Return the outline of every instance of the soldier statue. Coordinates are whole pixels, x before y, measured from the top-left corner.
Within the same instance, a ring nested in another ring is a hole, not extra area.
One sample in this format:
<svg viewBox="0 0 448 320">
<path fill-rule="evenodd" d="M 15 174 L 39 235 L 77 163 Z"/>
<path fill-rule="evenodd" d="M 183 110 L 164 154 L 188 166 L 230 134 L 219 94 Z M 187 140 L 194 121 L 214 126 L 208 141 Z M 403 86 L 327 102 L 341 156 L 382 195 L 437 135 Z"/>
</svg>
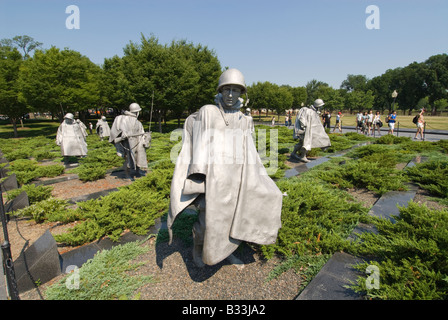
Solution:
<svg viewBox="0 0 448 320">
<path fill-rule="evenodd" d="M 332 145 L 319 117 L 320 112 L 319 110 L 324 104 L 323 99 L 316 99 L 313 105 L 308 107 L 302 107 L 299 111 L 296 118 L 293 135 L 294 139 L 299 141 L 294 147 L 291 157 L 306 163 L 311 161 L 307 157 L 308 152 L 313 148 L 326 148 Z"/>
<path fill-rule="evenodd" d="M 65 161 L 67 161 L 67 157 L 76 156 L 83 157 L 87 155 L 87 151 L 86 134 L 81 126 L 76 122 L 72 113 L 68 113 L 64 116 L 64 120 L 58 128 L 56 139 L 56 143 L 61 149 L 61 155 L 65 157 Z"/>
<path fill-rule="evenodd" d="M 123 167 L 128 177 L 131 169 L 135 171 L 140 175 L 145 175 L 148 165 L 146 151 L 150 144 L 150 133 L 144 131 L 142 123 L 138 120 L 139 112 L 143 109 L 136 103 L 132 103 L 129 107 L 129 111 L 125 111 L 124 114 L 116 117 L 110 130 L 110 134 L 109 141 L 115 145 L 117 151 L 117 155 L 125 159 L 124 165 Z"/>
<path fill-rule="evenodd" d="M 101 141 L 105 138 L 108 138 L 110 135 L 110 128 L 108 124 L 105 116 L 102 116 L 101 119 L 98 120 L 96 126 L 96 131 Z"/>
<path fill-rule="evenodd" d="M 232 254 L 243 241 L 265 245 L 275 243 L 281 222 L 282 193 L 267 173 L 257 152 L 252 135 L 254 130 L 253 119 L 239 110 L 245 106 L 241 97 L 247 90 L 243 75 L 238 69 L 227 69 L 220 77 L 214 104 L 205 105 L 187 118 L 184 125 L 182 147 L 177 159 L 171 186 L 170 207 L 167 223 L 171 242 L 173 238 L 172 227 L 177 216 L 187 207 L 193 204 L 199 209 L 198 219 L 193 228 L 193 260 L 197 266 L 214 265 L 226 259 L 235 264 L 242 263 Z"/>
</svg>

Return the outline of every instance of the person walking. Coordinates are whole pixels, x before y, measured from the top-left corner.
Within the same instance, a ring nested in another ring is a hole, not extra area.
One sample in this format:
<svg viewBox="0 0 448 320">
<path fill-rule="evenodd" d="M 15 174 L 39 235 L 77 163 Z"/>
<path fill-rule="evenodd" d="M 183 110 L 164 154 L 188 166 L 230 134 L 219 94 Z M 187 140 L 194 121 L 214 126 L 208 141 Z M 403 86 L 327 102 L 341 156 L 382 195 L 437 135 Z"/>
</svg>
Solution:
<svg viewBox="0 0 448 320">
<path fill-rule="evenodd" d="M 397 115 L 396 111 L 393 111 L 388 117 L 388 123 L 389 129 L 388 134 L 393 134 L 394 132 L 395 125 L 396 121 L 396 117 Z"/>
<path fill-rule="evenodd" d="M 358 129 L 359 127 L 362 131 L 362 117 L 363 115 L 361 111 L 359 111 L 356 116 L 357 131 L 358 133 Z"/>
<path fill-rule="evenodd" d="M 376 113 L 373 119 L 373 131 L 374 133 L 377 128 L 378 132 L 378 136 L 381 136 L 381 132 L 380 129 L 383 125 L 382 121 L 381 120 L 380 112 L 378 111 L 376 111 Z"/>
<path fill-rule="evenodd" d="M 367 135 L 373 135 L 373 129 L 374 131 L 373 124 L 373 117 L 374 119 L 373 111 L 371 110 L 369 110 L 369 113 L 367 115 L 367 131 L 368 129 Z"/>
<path fill-rule="evenodd" d="M 419 114 L 418 117 L 417 124 L 416 122 L 417 128 L 416 134 L 414 138 L 414 139 L 418 139 L 417 138 L 420 133 L 421 140 L 424 140 L 423 134 L 424 132 L 425 121 L 423 115 L 423 113 L 426 111 L 423 109 L 421 109 Z"/>
<path fill-rule="evenodd" d="M 333 131 L 334 133 L 337 127 L 339 131 L 341 134 L 342 132 L 341 121 L 342 123 L 341 119 L 343 116 L 341 112 L 338 112 L 337 117 L 336 115 L 336 120 L 334 121 L 336 121 Z"/>
</svg>

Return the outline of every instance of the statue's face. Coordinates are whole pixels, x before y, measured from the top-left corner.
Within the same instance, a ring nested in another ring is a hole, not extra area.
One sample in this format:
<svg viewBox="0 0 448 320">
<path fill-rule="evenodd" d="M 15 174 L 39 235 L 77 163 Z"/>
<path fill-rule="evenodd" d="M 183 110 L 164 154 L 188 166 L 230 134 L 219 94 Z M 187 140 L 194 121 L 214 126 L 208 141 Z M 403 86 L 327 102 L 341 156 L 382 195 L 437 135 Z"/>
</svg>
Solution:
<svg viewBox="0 0 448 320">
<path fill-rule="evenodd" d="M 230 108 L 236 104 L 241 94 L 241 88 L 238 86 L 234 85 L 230 85 L 228 86 L 224 86 L 222 89 L 221 94 L 222 92 L 223 101 L 225 105 L 225 107 Z"/>
<path fill-rule="evenodd" d="M 68 124 L 73 124 L 74 122 L 74 120 L 73 119 L 65 118 L 65 122 Z"/>
</svg>

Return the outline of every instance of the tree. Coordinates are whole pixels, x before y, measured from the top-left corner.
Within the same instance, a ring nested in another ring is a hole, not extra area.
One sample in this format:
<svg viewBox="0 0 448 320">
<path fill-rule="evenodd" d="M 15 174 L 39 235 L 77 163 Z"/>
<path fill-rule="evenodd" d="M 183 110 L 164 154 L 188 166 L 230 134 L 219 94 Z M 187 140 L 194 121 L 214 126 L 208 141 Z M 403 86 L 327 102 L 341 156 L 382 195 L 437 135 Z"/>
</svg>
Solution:
<svg viewBox="0 0 448 320">
<path fill-rule="evenodd" d="M 368 80 L 366 76 L 364 75 L 358 75 L 348 74 L 347 79 L 343 81 L 340 87 L 340 88 L 349 92 L 356 90 L 358 90 L 365 91 Z"/>
<path fill-rule="evenodd" d="M 330 86 L 326 83 L 314 79 L 310 81 L 306 84 L 307 98 L 306 104 L 308 105 L 312 105 L 316 99 L 320 98 L 319 95 L 319 89 L 322 87 L 328 87 Z"/>
<path fill-rule="evenodd" d="M 303 103 L 304 104 L 305 104 L 307 100 L 307 92 L 305 87 L 294 87 L 290 90 L 291 92 L 293 97 L 293 101 L 292 106 L 294 109 L 300 109 Z"/>
<path fill-rule="evenodd" d="M 363 111 L 372 109 L 373 105 L 374 97 L 372 91 L 368 90 L 367 92 L 356 90 L 351 92 L 347 93 L 346 99 L 346 103 L 345 104 L 351 109 L 349 110 L 354 110 Z"/>
<path fill-rule="evenodd" d="M 433 107 L 433 113 L 439 112 L 446 109 L 448 107 L 448 103 L 447 99 L 440 99 L 435 101 L 434 100 Z"/>
<path fill-rule="evenodd" d="M 389 98 L 391 94 L 389 81 L 386 80 L 386 75 L 381 75 L 383 76 L 378 76 L 371 79 L 366 87 L 373 92 L 374 98 L 372 108 L 376 110 L 381 110 L 382 113 L 386 109 L 390 109 L 390 103 Z"/>
<path fill-rule="evenodd" d="M 448 99 L 448 54 L 441 54 L 439 55 L 432 56 L 425 61 L 424 64 L 427 68 L 427 72 L 428 72 L 426 80 L 427 88 L 427 92 L 429 99 L 429 103 L 433 106 L 432 110 L 432 114 L 435 115 L 436 109 L 434 104 L 436 100 L 444 99 Z"/>
<path fill-rule="evenodd" d="M 100 67 L 91 62 L 88 58 L 75 51 L 67 49 L 61 50 L 55 47 L 46 50 L 37 50 L 33 57 L 24 61 L 21 70 L 19 81 L 24 101 L 36 111 L 49 111 L 53 114 L 58 116 L 61 121 L 66 112 L 84 111 L 99 101 Z"/>
<path fill-rule="evenodd" d="M 35 41 L 32 37 L 25 35 L 21 36 L 15 36 L 14 38 L 10 39 L 4 39 L 0 40 L 0 45 L 12 47 L 17 47 L 17 48 L 22 50 L 23 52 L 23 59 L 26 59 L 30 57 L 30 52 L 40 47 L 41 47 L 42 43 Z"/>
<path fill-rule="evenodd" d="M 7 115 L 9 118 L 13 126 L 14 136 L 16 138 L 18 137 L 17 126 L 17 122 L 21 120 L 24 114 L 28 112 L 27 106 L 20 98 L 20 90 L 18 80 L 20 71 L 20 67 L 23 61 L 21 55 L 17 49 L 5 46 L 1 46 L 0 49 L 0 114 Z"/>
<path fill-rule="evenodd" d="M 131 103 L 132 97 L 129 87 L 129 83 L 123 72 L 123 61 L 119 56 L 114 56 L 111 58 L 106 58 L 102 66 L 100 94 L 104 106 L 112 108 L 117 112 L 125 109 Z"/>
<path fill-rule="evenodd" d="M 334 89 L 330 87 L 327 87 L 326 93 L 322 95 L 322 99 L 323 99 L 325 103 L 324 108 L 327 110 L 331 111 L 342 110 L 344 107 L 345 100 L 341 93 L 343 90 L 338 89 Z"/>
<path fill-rule="evenodd" d="M 200 108 L 203 104 L 212 102 L 220 73 L 220 65 L 214 53 L 201 45 L 196 46 L 183 40 L 166 45 L 161 45 L 156 37 L 152 36 L 148 38 L 142 35 L 140 44 L 130 43 L 125 47 L 122 68 L 124 76 L 129 85 L 129 92 L 135 101 L 141 104 L 142 108 L 147 109 L 152 100 L 154 93 L 154 107 L 153 112 L 159 123 L 159 131 L 161 131 L 161 121 L 166 118 L 167 114 L 171 114 L 178 119 L 178 125 L 180 125 L 180 119 L 185 111 L 191 112 L 196 109 Z"/>
<path fill-rule="evenodd" d="M 191 86 L 190 90 L 185 91 L 185 96 L 182 106 L 177 106 L 174 113 L 178 121 L 178 125 L 180 125 L 180 118 L 185 110 L 190 114 L 204 105 L 212 102 L 215 95 L 218 84 L 219 77 L 221 74 L 221 65 L 214 51 L 209 50 L 207 46 L 202 46 L 201 44 L 195 45 L 184 40 L 173 41 L 168 49 L 174 51 L 176 56 L 180 58 L 186 65 L 187 77 L 190 77 L 195 83 Z M 191 66 L 194 71 L 187 71 Z"/>
<path fill-rule="evenodd" d="M 287 110 L 292 108 L 294 99 L 293 96 L 288 87 L 284 86 L 279 86 L 281 87 L 275 86 L 277 87 L 274 87 L 276 91 L 275 100 L 276 101 L 272 103 L 276 106 L 274 108 L 278 116 L 283 113 Z"/>
</svg>

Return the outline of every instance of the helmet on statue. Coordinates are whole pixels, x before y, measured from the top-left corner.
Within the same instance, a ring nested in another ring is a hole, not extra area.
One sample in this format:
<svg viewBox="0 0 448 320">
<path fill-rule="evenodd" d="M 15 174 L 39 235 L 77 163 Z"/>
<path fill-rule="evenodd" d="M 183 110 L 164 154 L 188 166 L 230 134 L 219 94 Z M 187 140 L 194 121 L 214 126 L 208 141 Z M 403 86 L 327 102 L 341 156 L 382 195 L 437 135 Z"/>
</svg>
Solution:
<svg viewBox="0 0 448 320">
<path fill-rule="evenodd" d="M 317 99 L 313 102 L 315 103 L 313 104 L 315 108 L 319 108 L 323 106 L 325 104 L 322 99 Z"/>
<path fill-rule="evenodd" d="M 247 90 L 243 74 L 238 70 L 236 69 L 229 69 L 225 71 L 224 71 L 220 77 L 218 86 L 217 91 L 221 93 L 222 87 L 223 87 L 227 85 L 235 85 L 240 86 L 242 90 L 240 94 L 243 94 L 247 92 Z"/>
<path fill-rule="evenodd" d="M 131 103 L 129 107 L 129 111 L 132 112 L 138 112 L 142 110 L 140 106 L 138 105 L 140 104 L 135 103 Z"/>
</svg>

